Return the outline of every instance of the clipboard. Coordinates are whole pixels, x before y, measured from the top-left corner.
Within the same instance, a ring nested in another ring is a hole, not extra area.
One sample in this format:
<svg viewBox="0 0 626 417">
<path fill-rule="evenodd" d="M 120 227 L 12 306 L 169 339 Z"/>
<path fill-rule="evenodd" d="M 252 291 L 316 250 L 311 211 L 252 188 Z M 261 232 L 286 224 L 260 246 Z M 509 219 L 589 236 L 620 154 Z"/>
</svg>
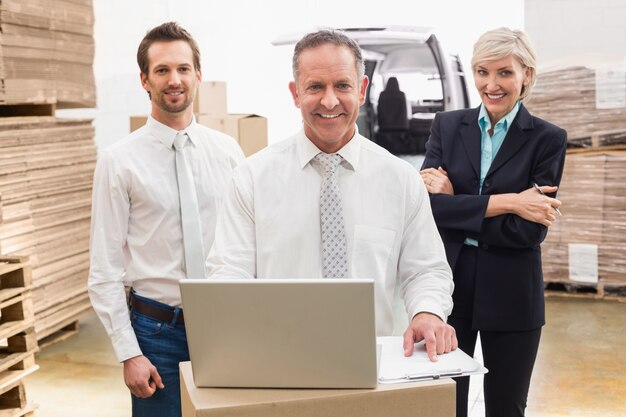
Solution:
<svg viewBox="0 0 626 417">
<path fill-rule="evenodd" d="M 416 381 L 484 374 L 488 372 L 485 367 L 461 350 L 457 349 L 449 353 L 438 355 L 438 362 L 431 362 L 427 355 L 424 341 L 415 344 L 415 351 L 411 357 L 404 357 L 403 338 L 398 336 L 390 337 L 377 337 L 377 343 L 380 347 L 380 354 L 378 376 L 378 383 L 383 384 L 388 384 L 412 382 Z"/>
</svg>

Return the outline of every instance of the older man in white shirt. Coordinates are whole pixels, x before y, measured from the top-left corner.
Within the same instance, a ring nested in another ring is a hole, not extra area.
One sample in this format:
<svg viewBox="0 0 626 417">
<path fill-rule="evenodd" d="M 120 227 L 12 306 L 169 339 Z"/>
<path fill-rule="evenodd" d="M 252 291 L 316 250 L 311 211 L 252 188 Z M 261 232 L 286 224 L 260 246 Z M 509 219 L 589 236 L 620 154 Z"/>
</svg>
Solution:
<svg viewBox="0 0 626 417">
<path fill-rule="evenodd" d="M 405 354 L 411 355 L 414 341 L 424 340 L 431 360 L 458 347 L 454 329 L 445 322 L 452 307 L 453 281 L 441 240 L 434 222 L 427 193 L 417 170 L 357 133 L 355 122 L 368 85 L 359 46 L 344 34 L 336 31 L 320 31 L 306 36 L 296 45 L 293 62 L 294 81 L 289 84 L 295 103 L 301 110 L 304 129 L 290 138 L 254 155 L 236 169 L 218 221 L 214 245 L 207 262 L 210 277 L 281 278 L 350 277 L 375 279 L 377 334 L 388 335 L 393 331 L 392 303 L 394 290 L 397 280 L 410 320 L 404 341 Z M 331 167 L 333 159 L 338 168 Z"/>
</svg>

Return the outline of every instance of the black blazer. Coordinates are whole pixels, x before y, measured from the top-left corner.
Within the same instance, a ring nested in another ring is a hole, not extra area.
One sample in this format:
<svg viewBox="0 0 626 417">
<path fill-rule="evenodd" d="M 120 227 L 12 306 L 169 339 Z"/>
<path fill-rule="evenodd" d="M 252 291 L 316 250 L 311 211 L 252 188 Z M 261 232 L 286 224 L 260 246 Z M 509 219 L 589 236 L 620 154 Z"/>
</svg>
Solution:
<svg viewBox="0 0 626 417">
<path fill-rule="evenodd" d="M 522 104 L 484 180 L 482 194 L 479 196 L 481 133 L 478 123 L 479 108 L 438 113 L 433 122 L 422 168 L 436 168 L 440 166 L 446 170 L 456 195 L 434 194 L 430 196 L 433 213 L 446 249 L 447 258 L 453 273 L 465 238 L 472 238 L 479 241 L 474 301 L 473 328 L 481 330 L 508 331 L 520 331 L 538 328 L 545 323 L 545 317 L 540 244 L 547 235 L 547 227 L 512 214 L 484 218 L 490 194 L 516 193 L 532 187 L 533 182 L 542 185 L 559 185 L 563 171 L 567 141 L 565 130 L 531 115 Z"/>
</svg>

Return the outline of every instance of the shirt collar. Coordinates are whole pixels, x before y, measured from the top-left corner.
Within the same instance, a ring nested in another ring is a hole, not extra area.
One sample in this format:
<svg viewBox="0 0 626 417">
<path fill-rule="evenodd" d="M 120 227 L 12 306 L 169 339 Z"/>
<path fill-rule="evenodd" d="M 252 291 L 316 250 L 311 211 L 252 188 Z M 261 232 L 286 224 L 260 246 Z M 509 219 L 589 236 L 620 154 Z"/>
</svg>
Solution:
<svg viewBox="0 0 626 417">
<path fill-rule="evenodd" d="M 519 110 L 520 106 L 520 101 L 518 100 L 514 106 L 508 114 L 495 124 L 498 126 L 502 126 L 505 132 L 507 132 L 512 122 L 516 116 Z M 478 119 L 479 126 L 484 130 L 488 130 L 492 128 L 490 119 L 487 112 L 486 107 L 481 103 Z"/>
<path fill-rule="evenodd" d="M 358 133 L 358 128 L 355 124 L 355 132 L 352 138 L 337 152 L 353 170 L 357 169 L 362 141 L 367 140 Z M 302 169 L 318 154 L 322 151 L 309 140 L 304 132 L 304 129 L 302 129 L 296 136 L 296 146 L 300 167 Z"/>
<path fill-rule="evenodd" d="M 152 116 L 148 116 L 148 119 L 146 125 L 150 132 L 166 147 L 170 149 L 172 148 L 174 140 L 179 131 L 167 126 L 156 120 Z M 187 133 L 191 143 L 195 146 L 198 136 L 198 126 L 194 115 L 189 125 L 184 129 L 181 132 Z"/>
</svg>

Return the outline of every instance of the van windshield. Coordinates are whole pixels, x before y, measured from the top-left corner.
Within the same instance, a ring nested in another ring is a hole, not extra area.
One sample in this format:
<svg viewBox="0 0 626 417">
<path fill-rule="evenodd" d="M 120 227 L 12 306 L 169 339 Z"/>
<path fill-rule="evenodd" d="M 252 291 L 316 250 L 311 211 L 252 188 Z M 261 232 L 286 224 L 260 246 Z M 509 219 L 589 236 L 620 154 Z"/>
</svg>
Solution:
<svg viewBox="0 0 626 417">
<path fill-rule="evenodd" d="M 405 94 L 409 114 L 418 113 L 432 113 L 443 110 L 443 92 L 440 73 L 430 49 L 426 44 L 387 44 L 383 45 L 367 45 L 361 46 L 370 58 L 368 68 L 374 68 L 374 72 L 370 74 L 370 87 L 369 98 L 376 109 L 379 95 L 385 88 L 388 78 L 395 77 L 399 85 L 399 89 Z"/>
</svg>

